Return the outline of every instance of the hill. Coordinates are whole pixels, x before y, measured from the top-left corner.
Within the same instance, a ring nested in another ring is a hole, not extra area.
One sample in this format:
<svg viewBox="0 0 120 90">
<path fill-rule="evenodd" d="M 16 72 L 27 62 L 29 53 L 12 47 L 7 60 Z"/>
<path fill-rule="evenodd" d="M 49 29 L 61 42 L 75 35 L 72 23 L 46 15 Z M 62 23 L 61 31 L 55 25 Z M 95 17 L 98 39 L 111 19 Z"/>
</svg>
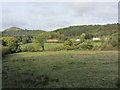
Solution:
<svg viewBox="0 0 120 90">
<path fill-rule="evenodd" d="M 70 37 L 68 36 L 72 37 L 71 36 L 75 37 L 73 36 L 78 36 L 82 34 L 83 33 L 99 33 L 100 36 L 109 34 L 110 35 L 114 33 L 119 31 L 118 28 L 118 24 L 108 24 L 104 25 L 85 25 L 71 26 L 63 28 L 58 29 L 51 32 L 57 32 L 64 35 Z M 24 29 L 26 30 L 16 27 L 12 27 L 7 29 L 3 31 L 2 30 L 2 35 L 3 37 L 8 36 L 34 36 L 42 33 L 46 31 L 40 30 L 30 30 Z"/>
<path fill-rule="evenodd" d="M 16 27 L 12 27 L 5 30 L 6 31 L 22 31 L 23 29 Z"/>
<path fill-rule="evenodd" d="M 34 36 L 42 33 L 46 31 L 40 30 L 30 30 L 24 29 L 26 30 L 16 27 L 12 27 L 7 29 L 3 31 L 2 30 L 2 35 L 3 37 L 8 36 Z"/>
<path fill-rule="evenodd" d="M 106 31 L 116 30 L 117 32 L 118 28 L 118 24 L 107 24 L 105 25 L 86 25 L 72 26 L 67 27 L 58 29 L 56 30 L 54 30 L 54 32 L 58 32 L 65 35 L 66 36 L 78 36 L 83 33 L 106 33 Z M 112 33 L 114 33 L 113 31 Z"/>
</svg>

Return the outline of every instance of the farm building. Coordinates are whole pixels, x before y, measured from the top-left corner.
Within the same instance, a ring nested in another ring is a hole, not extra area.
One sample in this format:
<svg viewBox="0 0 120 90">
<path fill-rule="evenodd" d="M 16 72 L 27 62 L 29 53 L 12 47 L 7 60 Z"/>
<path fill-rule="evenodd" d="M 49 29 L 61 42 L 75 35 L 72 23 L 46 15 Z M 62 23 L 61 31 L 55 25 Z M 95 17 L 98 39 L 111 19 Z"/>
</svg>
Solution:
<svg viewBox="0 0 120 90">
<path fill-rule="evenodd" d="M 76 41 L 80 41 L 80 39 L 76 39 Z"/>
<path fill-rule="evenodd" d="M 50 39 L 46 40 L 46 42 L 58 42 L 60 40 L 54 39 Z"/>
<path fill-rule="evenodd" d="M 101 39 L 99 38 L 93 38 L 93 41 L 97 40 L 98 41 Z"/>
</svg>

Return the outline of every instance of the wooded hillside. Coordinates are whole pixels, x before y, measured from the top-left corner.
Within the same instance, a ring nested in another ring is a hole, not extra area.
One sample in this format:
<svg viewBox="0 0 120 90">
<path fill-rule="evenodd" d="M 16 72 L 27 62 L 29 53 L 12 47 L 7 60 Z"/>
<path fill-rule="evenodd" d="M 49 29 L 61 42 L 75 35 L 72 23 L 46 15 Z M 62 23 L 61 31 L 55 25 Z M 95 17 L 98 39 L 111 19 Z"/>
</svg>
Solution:
<svg viewBox="0 0 120 90">
<path fill-rule="evenodd" d="M 102 33 L 107 31 L 116 30 L 114 31 L 118 30 L 118 24 L 108 24 L 106 25 L 86 25 L 72 26 L 67 27 L 65 28 L 61 28 L 54 31 L 57 32 L 58 32 L 65 35 L 66 36 L 78 36 L 83 33 Z"/>
</svg>

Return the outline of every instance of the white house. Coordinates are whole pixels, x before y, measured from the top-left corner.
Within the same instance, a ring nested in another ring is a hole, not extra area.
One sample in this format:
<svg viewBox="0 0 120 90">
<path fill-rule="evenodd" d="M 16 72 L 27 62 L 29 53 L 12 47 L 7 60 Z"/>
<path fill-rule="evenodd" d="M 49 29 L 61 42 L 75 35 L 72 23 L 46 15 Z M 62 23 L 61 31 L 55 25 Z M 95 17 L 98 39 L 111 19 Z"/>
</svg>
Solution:
<svg viewBox="0 0 120 90">
<path fill-rule="evenodd" d="M 80 39 L 76 39 L 76 41 L 80 41 Z"/>
<path fill-rule="evenodd" d="M 108 40 L 110 38 L 105 38 L 103 39 Z"/>
<path fill-rule="evenodd" d="M 97 40 L 98 41 L 101 39 L 99 38 L 93 38 L 93 41 Z"/>
</svg>

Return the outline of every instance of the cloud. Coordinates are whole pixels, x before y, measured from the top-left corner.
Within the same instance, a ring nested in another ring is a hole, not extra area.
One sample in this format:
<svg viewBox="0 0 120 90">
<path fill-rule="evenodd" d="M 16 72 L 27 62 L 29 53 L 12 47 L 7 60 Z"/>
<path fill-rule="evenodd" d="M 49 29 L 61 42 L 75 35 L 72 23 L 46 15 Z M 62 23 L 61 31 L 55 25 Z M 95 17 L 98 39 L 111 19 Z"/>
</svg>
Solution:
<svg viewBox="0 0 120 90">
<path fill-rule="evenodd" d="M 17 18 L 4 17 L 2 21 L 2 27 L 6 28 L 16 26 L 20 27 L 19 26 L 23 27 L 21 26 L 25 27 L 23 26 L 27 25 L 27 21 L 26 23 L 25 20 L 20 18 L 21 19 Z"/>
<path fill-rule="evenodd" d="M 117 8 L 117 4 L 116 2 L 112 3 L 108 2 L 99 2 L 101 3 L 95 2 L 76 2 L 72 3 L 64 2 L 43 2 L 37 3 L 29 2 L 31 3 L 25 2 L 20 3 L 3 3 L 2 10 L 2 17 L 3 21 L 2 22 L 3 24 L 2 29 L 14 26 L 21 27 L 27 29 L 37 29 L 49 31 L 50 30 L 54 30 L 54 29 L 68 26 L 72 25 L 89 24 L 96 24 L 100 23 L 100 24 L 117 22 L 117 14 L 118 16 Z"/>
</svg>

